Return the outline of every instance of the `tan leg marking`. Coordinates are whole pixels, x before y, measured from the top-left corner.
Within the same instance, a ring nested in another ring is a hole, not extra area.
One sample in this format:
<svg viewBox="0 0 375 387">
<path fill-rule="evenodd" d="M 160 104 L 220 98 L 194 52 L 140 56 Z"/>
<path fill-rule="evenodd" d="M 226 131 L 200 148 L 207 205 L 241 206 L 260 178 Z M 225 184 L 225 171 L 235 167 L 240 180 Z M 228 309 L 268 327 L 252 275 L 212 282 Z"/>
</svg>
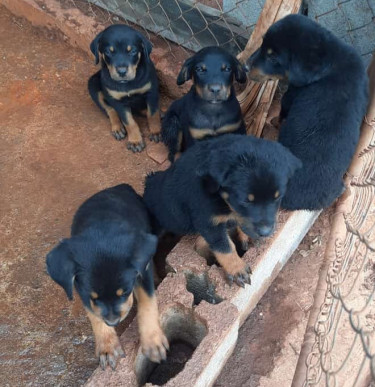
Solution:
<svg viewBox="0 0 375 387">
<path fill-rule="evenodd" d="M 86 309 L 87 314 L 92 326 L 93 332 L 95 337 L 96 349 L 96 356 L 98 356 L 100 364 L 103 370 L 108 365 L 110 365 L 112 369 L 115 369 L 117 364 L 117 360 L 125 354 L 122 349 L 117 335 L 114 328 L 107 325 L 102 319 L 98 317 L 90 311 Z"/>
<path fill-rule="evenodd" d="M 111 126 L 111 130 L 114 137 L 118 140 L 125 138 L 126 134 L 126 133 L 122 126 L 121 121 L 115 109 L 113 108 L 105 102 L 102 92 L 99 92 L 98 97 L 99 102 L 100 104 L 106 112 L 110 120 Z"/>
<path fill-rule="evenodd" d="M 210 258 L 211 254 L 212 254 L 209 246 L 207 242 L 202 236 L 198 236 L 195 242 L 194 250 L 201 256 L 207 259 Z"/>
<path fill-rule="evenodd" d="M 161 125 L 160 112 L 158 109 L 152 116 L 151 111 L 149 107 L 147 110 L 148 123 L 151 134 L 159 134 L 161 131 Z"/>
<path fill-rule="evenodd" d="M 241 245 L 241 248 L 246 251 L 249 249 L 249 245 L 250 239 L 248 235 L 244 233 L 240 227 L 238 225 L 237 227 L 237 235 Z"/>
<path fill-rule="evenodd" d="M 140 152 L 145 148 L 145 144 L 142 137 L 139 126 L 138 125 L 134 119 L 132 114 L 130 111 L 126 111 L 126 116 L 127 124 L 124 123 L 126 129 L 128 134 L 128 141 L 127 148 L 133 151 L 134 152 Z"/>
<path fill-rule="evenodd" d="M 142 351 L 144 355 L 148 357 L 151 361 L 159 363 L 166 358 L 166 351 L 169 347 L 168 341 L 163 332 L 160 326 L 157 302 L 155 295 L 149 296 L 142 287 L 138 286 L 134 290 L 138 303 L 138 310 L 137 315 Z"/>
<path fill-rule="evenodd" d="M 228 241 L 230 245 L 231 251 L 228 253 L 224 253 L 217 251 L 212 251 L 217 260 L 223 268 L 227 275 L 229 282 L 232 283 L 234 279 L 234 281 L 240 286 L 244 287 L 245 283 L 251 284 L 249 273 L 252 273 L 249 267 L 238 255 L 235 248 L 234 244 L 228 236 Z"/>
</svg>

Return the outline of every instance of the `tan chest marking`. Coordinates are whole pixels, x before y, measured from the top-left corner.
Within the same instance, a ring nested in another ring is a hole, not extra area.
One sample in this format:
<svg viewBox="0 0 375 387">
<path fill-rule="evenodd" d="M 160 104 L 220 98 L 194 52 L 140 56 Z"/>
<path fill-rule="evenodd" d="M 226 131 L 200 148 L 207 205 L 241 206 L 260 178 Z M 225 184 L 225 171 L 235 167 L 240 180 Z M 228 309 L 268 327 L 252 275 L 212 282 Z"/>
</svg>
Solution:
<svg viewBox="0 0 375 387">
<path fill-rule="evenodd" d="M 106 88 L 108 89 L 106 89 L 109 95 L 113 98 L 117 100 L 119 100 L 125 97 L 130 97 L 133 95 L 139 94 L 143 94 L 150 90 L 151 88 L 151 82 L 147 82 L 145 85 L 139 88 L 134 89 L 126 91 L 117 91 Z"/>
<path fill-rule="evenodd" d="M 238 129 L 241 124 L 241 120 L 239 120 L 239 121 L 232 124 L 228 124 L 221 127 L 215 130 L 210 128 L 202 128 L 202 129 L 191 127 L 189 129 L 191 135 L 194 139 L 198 140 L 202 139 L 207 136 L 216 136 L 220 134 L 233 132 L 234 131 Z"/>
</svg>

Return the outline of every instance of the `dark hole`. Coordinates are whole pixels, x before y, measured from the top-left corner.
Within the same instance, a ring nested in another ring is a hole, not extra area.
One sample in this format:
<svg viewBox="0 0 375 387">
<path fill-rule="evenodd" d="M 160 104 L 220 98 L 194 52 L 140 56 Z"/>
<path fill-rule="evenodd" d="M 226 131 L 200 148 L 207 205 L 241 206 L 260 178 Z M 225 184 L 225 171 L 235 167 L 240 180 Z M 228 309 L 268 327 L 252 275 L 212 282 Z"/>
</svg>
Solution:
<svg viewBox="0 0 375 387">
<path fill-rule="evenodd" d="M 189 272 L 185 274 L 187 283 L 186 287 L 188 291 L 192 293 L 194 297 L 193 305 L 197 305 L 203 300 L 209 303 L 214 304 L 218 304 L 224 300 L 216 294 L 215 286 L 209 279 L 207 273 L 197 274 L 191 273 L 193 272 Z"/>
<path fill-rule="evenodd" d="M 171 308 L 162 318 L 162 326 L 170 344 L 167 360 L 161 364 L 153 363 L 141 354 L 137 356 L 135 363 L 135 370 L 137 377 L 138 385 L 142 386 L 147 383 L 151 383 L 157 385 L 162 385 L 182 371 L 186 363 L 192 356 L 194 352 L 207 333 L 207 328 L 201 320 L 197 318 L 192 310 L 187 310 L 179 308 Z"/>
<path fill-rule="evenodd" d="M 180 340 L 177 340 L 171 343 L 169 352 L 166 361 L 156 366 L 152 371 L 147 380 L 147 383 L 151 383 L 160 386 L 166 384 L 168 381 L 170 379 L 177 375 L 184 367 L 187 361 L 191 358 L 195 348 L 188 343 Z"/>
</svg>

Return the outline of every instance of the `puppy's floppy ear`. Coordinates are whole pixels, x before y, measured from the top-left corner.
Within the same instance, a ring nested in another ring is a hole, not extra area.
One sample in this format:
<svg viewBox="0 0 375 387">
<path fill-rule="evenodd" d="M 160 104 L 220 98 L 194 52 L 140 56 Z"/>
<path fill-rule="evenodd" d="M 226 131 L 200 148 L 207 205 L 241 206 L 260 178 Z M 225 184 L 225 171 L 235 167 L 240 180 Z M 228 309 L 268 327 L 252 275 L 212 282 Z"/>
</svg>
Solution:
<svg viewBox="0 0 375 387">
<path fill-rule="evenodd" d="M 65 291 L 69 300 L 73 300 L 73 283 L 76 270 L 76 264 L 73 259 L 73 255 L 69 245 L 69 240 L 65 239 L 54 248 L 47 256 L 46 262 L 47 266 L 47 271 L 51 278 L 62 287 Z"/>
<path fill-rule="evenodd" d="M 202 178 L 203 188 L 208 192 L 212 194 L 218 192 L 222 188 L 229 173 L 232 168 L 232 164 L 233 158 L 232 154 L 230 150 L 221 150 L 217 149 L 209 152 L 206 159 L 200 163 L 201 167 L 197 171 L 197 175 Z"/>
<path fill-rule="evenodd" d="M 94 54 L 95 58 L 95 64 L 98 64 L 99 62 L 99 48 L 100 40 L 102 36 L 103 32 L 100 32 L 94 39 L 91 43 L 90 45 L 90 49 L 93 54 Z"/>
<path fill-rule="evenodd" d="M 185 83 L 187 81 L 192 78 L 192 73 L 194 62 L 194 56 L 189 58 L 184 62 L 184 63 L 177 78 L 177 85 L 181 85 Z"/>
<path fill-rule="evenodd" d="M 246 69 L 245 65 L 241 64 L 240 61 L 235 58 L 233 58 L 234 60 L 234 72 L 235 78 L 238 83 L 245 83 L 247 79 L 246 73 Z"/>
<path fill-rule="evenodd" d="M 146 233 L 142 233 L 138 238 L 137 243 L 135 249 L 134 258 L 132 262 L 133 266 L 139 274 L 143 273 L 148 264 L 152 259 L 156 251 L 157 246 L 158 242 L 158 238 L 154 235 Z"/>
<path fill-rule="evenodd" d="M 138 33 L 140 38 L 142 42 L 143 54 L 147 61 L 151 60 L 150 59 L 150 55 L 153 47 L 151 42 L 140 33 Z"/>
<path fill-rule="evenodd" d="M 295 156 L 291 153 L 288 149 L 284 148 L 285 149 L 285 153 L 284 162 L 286 163 L 288 171 L 288 178 L 291 178 L 298 169 L 302 168 L 303 165 L 300 159 Z"/>
</svg>

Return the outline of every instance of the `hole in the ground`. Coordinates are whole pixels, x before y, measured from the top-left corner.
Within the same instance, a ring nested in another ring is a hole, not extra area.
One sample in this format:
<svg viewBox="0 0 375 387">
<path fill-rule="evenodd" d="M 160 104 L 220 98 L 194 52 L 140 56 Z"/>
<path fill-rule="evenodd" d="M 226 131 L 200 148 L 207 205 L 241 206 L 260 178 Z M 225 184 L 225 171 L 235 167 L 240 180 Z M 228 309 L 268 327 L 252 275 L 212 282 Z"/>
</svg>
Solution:
<svg viewBox="0 0 375 387">
<path fill-rule="evenodd" d="M 160 386 L 165 384 L 183 370 L 186 363 L 192 356 L 194 352 L 207 333 L 207 327 L 194 314 L 191 310 L 184 310 L 176 308 L 170 310 L 164 318 L 163 328 L 170 344 L 167 360 L 159 365 L 150 361 L 142 355 L 138 355 L 135 365 L 135 370 L 139 386 L 149 383 Z"/>
<path fill-rule="evenodd" d="M 166 259 L 171 250 L 173 249 L 180 240 L 182 236 L 177 236 L 171 233 L 166 233 L 159 238 L 158 247 L 153 259 L 154 265 L 154 271 L 155 283 L 157 287 L 168 273 L 173 271 L 166 262 Z"/>
<path fill-rule="evenodd" d="M 193 305 L 197 305 L 203 300 L 209 303 L 214 304 L 218 304 L 224 300 L 216 294 L 215 286 L 209 279 L 207 273 L 196 274 L 190 271 L 185 273 L 187 284 L 186 288 L 189 292 L 193 294 L 194 298 Z"/>
</svg>

